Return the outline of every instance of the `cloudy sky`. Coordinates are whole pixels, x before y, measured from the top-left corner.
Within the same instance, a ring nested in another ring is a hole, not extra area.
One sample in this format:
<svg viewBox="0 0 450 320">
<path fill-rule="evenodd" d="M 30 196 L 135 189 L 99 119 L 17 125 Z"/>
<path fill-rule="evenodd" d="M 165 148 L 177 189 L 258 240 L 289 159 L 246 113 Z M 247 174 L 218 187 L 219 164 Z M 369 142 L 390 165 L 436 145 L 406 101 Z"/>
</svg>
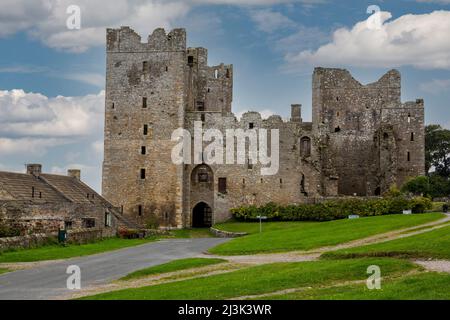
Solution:
<svg viewBox="0 0 450 320">
<path fill-rule="evenodd" d="M 65 173 L 68 168 L 81 168 L 83 180 L 100 191 L 103 142 L 104 81 L 105 65 L 105 28 L 129 25 L 144 38 L 156 27 L 172 28 L 183 27 L 188 30 L 188 45 L 209 48 L 209 64 L 233 63 L 235 73 L 233 110 L 238 113 L 248 110 L 262 111 L 266 116 L 274 112 L 288 118 L 291 103 L 303 103 L 304 120 L 311 119 L 311 74 L 314 66 L 347 67 L 361 83 L 374 82 L 392 67 L 402 71 L 403 101 L 424 97 L 426 105 L 426 122 L 450 126 L 450 0 L 338 0 L 117 0 L 113 1 L 93 0 L 0 0 L 0 170 L 24 172 L 24 164 L 32 162 L 42 163 L 46 172 Z M 69 30 L 66 25 L 67 9 L 71 4 L 81 7 L 81 30 Z M 371 5 L 377 5 L 381 11 L 376 17 L 366 12 Z"/>
</svg>

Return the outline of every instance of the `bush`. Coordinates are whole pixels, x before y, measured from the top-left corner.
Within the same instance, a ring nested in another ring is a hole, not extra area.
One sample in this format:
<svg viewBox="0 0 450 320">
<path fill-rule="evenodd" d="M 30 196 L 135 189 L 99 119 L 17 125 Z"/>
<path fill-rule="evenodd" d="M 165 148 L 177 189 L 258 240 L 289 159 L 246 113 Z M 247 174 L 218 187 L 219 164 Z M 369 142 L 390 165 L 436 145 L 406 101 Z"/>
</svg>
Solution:
<svg viewBox="0 0 450 320">
<path fill-rule="evenodd" d="M 0 222 L 0 238 L 5 237 L 11 237 L 20 236 L 21 233 L 19 229 L 13 228 L 7 225 L 5 222 L 1 221 Z"/>
<path fill-rule="evenodd" d="M 142 237 L 141 234 L 142 234 L 139 230 L 135 229 L 119 228 L 118 231 L 118 235 L 120 238 L 127 239 L 134 239 Z"/>
<path fill-rule="evenodd" d="M 154 215 L 150 215 L 150 216 L 146 218 L 145 225 L 147 229 L 158 229 L 159 227 L 159 222 L 158 218 Z"/>
<path fill-rule="evenodd" d="M 432 202 L 429 198 L 423 197 L 416 197 L 411 200 L 411 208 L 413 213 L 423 213 L 427 210 L 433 209 L 432 208 Z"/>
<path fill-rule="evenodd" d="M 261 215 L 265 216 L 272 221 L 327 221 L 346 218 L 350 215 L 369 216 L 376 216 L 390 214 L 401 214 L 404 210 L 411 209 L 416 213 L 423 212 L 431 208 L 431 200 L 423 197 L 417 197 L 412 199 L 408 199 L 402 196 L 397 196 L 388 198 L 372 199 L 349 198 L 345 199 L 331 200 L 316 204 L 303 204 L 282 206 L 274 203 L 268 203 L 259 207 L 252 205 L 232 209 L 231 213 L 236 220 L 258 220 L 257 216 Z"/>
</svg>

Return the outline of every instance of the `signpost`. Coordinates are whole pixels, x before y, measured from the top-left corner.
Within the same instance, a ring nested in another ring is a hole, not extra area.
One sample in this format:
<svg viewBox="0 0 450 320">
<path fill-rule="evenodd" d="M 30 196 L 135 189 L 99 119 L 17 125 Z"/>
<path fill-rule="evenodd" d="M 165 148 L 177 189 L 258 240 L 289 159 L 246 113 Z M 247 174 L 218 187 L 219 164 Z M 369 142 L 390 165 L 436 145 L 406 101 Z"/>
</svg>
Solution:
<svg viewBox="0 0 450 320">
<path fill-rule="evenodd" d="M 260 231 L 259 231 L 261 234 L 262 230 L 262 220 L 266 220 L 267 218 L 267 216 L 263 216 L 260 215 L 256 217 L 259 218 L 260 226 Z"/>
</svg>

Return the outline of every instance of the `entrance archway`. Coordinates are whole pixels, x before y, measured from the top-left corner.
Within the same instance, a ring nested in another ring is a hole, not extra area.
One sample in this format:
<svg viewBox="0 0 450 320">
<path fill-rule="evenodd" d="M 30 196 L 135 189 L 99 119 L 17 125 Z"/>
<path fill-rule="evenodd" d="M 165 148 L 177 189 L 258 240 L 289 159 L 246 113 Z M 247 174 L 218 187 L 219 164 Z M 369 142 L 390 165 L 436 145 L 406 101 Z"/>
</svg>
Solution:
<svg viewBox="0 0 450 320">
<path fill-rule="evenodd" d="M 204 202 L 200 202 L 193 208 L 192 219 L 192 227 L 195 228 L 200 228 L 211 227 L 212 223 L 212 210 L 210 206 Z"/>
</svg>

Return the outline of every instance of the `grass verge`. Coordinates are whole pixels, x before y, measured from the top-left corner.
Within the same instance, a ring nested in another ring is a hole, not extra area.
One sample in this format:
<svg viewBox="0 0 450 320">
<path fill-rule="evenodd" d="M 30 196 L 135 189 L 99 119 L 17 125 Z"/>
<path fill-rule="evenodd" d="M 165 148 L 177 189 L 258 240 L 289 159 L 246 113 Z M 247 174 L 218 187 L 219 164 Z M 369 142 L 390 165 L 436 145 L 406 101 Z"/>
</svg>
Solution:
<svg viewBox="0 0 450 320">
<path fill-rule="evenodd" d="M 13 262 L 29 262 L 49 260 L 65 259 L 69 258 L 90 255 L 115 250 L 135 246 L 156 240 L 158 237 L 150 237 L 143 239 L 130 239 L 110 238 L 91 243 L 79 245 L 73 244 L 64 246 L 58 245 L 49 245 L 36 248 L 12 250 L 0 253 L 0 263 Z"/>
<path fill-rule="evenodd" d="M 450 259 L 450 226 L 447 226 L 420 234 L 403 238 L 375 244 L 329 252 L 322 255 L 323 258 L 331 259 L 360 257 L 371 256 L 386 256 L 414 258 L 429 258 Z"/>
<path fill-rule="evenodd" d="M 379 265 L 385 275 L 409 271 L 418 267 L 407 261 L 381 258 L 375 259 L 364 259 L 308 262 L 286 263 L 280 263 L 251 267 L 223 274 L 144 287 L 119 290 L 83 298 L 89 300 L 156 300 L 179 299 L 193 300 L 200 299 L 226 299 L 249 295 L 261 294 L 291 288 L 307 286 L 328 284 L 338 281 L 362 280 L 367 278 L 367 266 L 372 265 Z"/>
<path fill-rule="evenodd" d="M 4 268 L 0 268 L 0 274 L 6 273 L 10 271 L 9 269 Z"/>
<path fill-rule="evenodd" d="M 445 216 L 440 213 L 431 213 L 427 214 L 405 215 L 392 215 L 330 221 L 328 222 L 271 222 L 263 224 L 263 232 L 259 233 L 259 223 L 236 222 L 220 224 L 215 226 L 223 230 L 245 232 L 251 233 L 247 236 L 241 237 L 219 245 L 209 250 L 212 254 L 227 255 L 234 255 L 277 252 L 300 250 L 307 250 L 325 246 L 334 245 L 382 233 L 423 224 L 437 220 Z"/>
<path fill-rule="evenodd" d="M 338 286 L 326 288 L 313 288 L 286 294 L 266 296 L 262 299 L 275 300 L 439 300 L 441 299 L 446 300 L 450 299 L 450 275 L 446 274 L 430 272 L 416 275 L 408 276 L 398 279 L 382 281 L 380 290 L 368 290 L 365 283 L 361 284 L 344 286 Z"/>
<path fill-rule="evenodd" d="M 189 269 L 211 265 L 225 262 L 227 261 L 223 259 L 211 258 L 189 258 L 185 259 L 181 259 L 143 269 L 133 272 L 122 278 L 119 280 L 128 280 L 145 277 L 151 275 L 161 274 L 171 272 L 182 270 Z"/>
<path fill-rule="evenodd" d="M 211 233 L 209 228 L 195 228 L 191 229 L 184 229 L 174 230 L 170 231 L 170 236 L 168 237 L 181 238 L 206 238 L 213 237 L 213 234 Z"/>
</svg>

